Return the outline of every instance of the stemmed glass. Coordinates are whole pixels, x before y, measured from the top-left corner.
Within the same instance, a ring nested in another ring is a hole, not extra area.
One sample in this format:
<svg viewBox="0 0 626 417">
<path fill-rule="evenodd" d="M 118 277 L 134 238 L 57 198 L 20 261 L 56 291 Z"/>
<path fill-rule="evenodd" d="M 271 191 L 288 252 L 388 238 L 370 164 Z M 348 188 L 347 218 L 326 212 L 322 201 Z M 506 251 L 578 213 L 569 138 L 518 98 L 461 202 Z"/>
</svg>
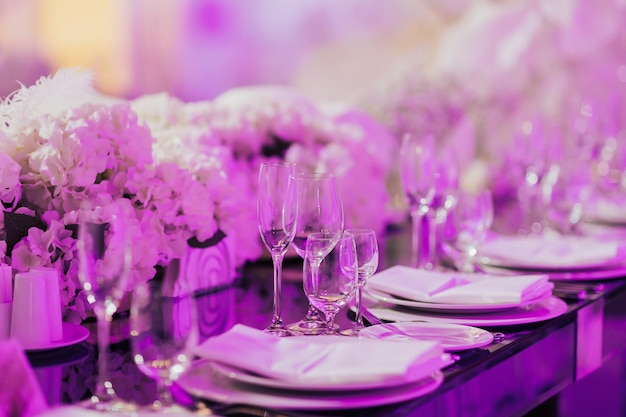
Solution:
<svg viewBox="0 0 626 417">
<path fill-rule="evenodd" d="M 306 246 L 303 271 L 304 275 L 303 285 L 305 293 L 311 304 L 323 312 L 326 318 L 326 322 L 324 334 L 339 335 L 338 329 L 334 322 L 336 314 L 353 298 L 357 286 L 358 274 L 358 267 L 355 241 L 353 235 L 345 234 L 337 241 L 334 236 L 330 236 L 326 233 L 313 233 L 308 236 Z"/>
<path fill-rule="evenodd" d="M 264 244 L 271 253 L 274 271 L 274 293 L 272 321 L 265 331 L 282 337 L 290 334 L 283 324 L 281 309 L 282 264 L 284 256 L 295 234 L 297 208 L 295 172 L 295 165 L 290 163 L 271 162 L 273 163 L 262 163 L 260 167 L 258 185 L 258 202 L 257 206 L 259 230 Z"/>
<path fill-rule="evenodd" d="M 420 139 L 415 134 L 408 133 L 403 136 L 400 152 L 400 168 L 402 185 L 409 204 L 412 223 L 412 264 L 419 268 L 432 269 L 434 260 L 431 258 L 430 231 L 428 214 L 431 210 L 430 206 L 434 196 L 432 174 L 434 170 L 435 154 L 434 137 L 430 135 Z"/>
<path fill-rule="evenodd" d="M 494 207 L 491 193 L 488 189 L 479 191 L 473 192 L 466 191 L 460 194 L 459 198 L 459 202 L 454 212 L 455 224 L 457 230 L 456 245 L 459 250 L 463 253 L 463 262 L 459 268 L 465 272 L 475 272 L 474 261 L 480 244 L 485 240 L 488 231 L 492 226 L 494 215 Z"/>
<path fill-rule="evenodd" d="M 441 262 L 440 257 L 441 246 L 445 238 L 448 218 L 448 214 L 452 211 L 457 202 L 459 182 L 459 169 L 457 160 L 454 151 L 448 147 L 442 147 L 436 150 L 433 170 L 432 175 L 433 197 L 431 204 L 432 219 L 430 232 L 431 258 L 434 267 L 440 267 Z"/>
<path fill-rule="evenodd" d="M 336 243 L 341 236 L 344 222 L 342 201 L 335 176 L 331 173 L 297 173 L 296 178 L 297 200 L 297 219 L 296 232 L 292 244 L 296 251 L 301 257 L 305 259 L 306 244 L 308 236 L 312 233 L 325 233 Z M 326 324 L 315 306 L 311 303 L 304 319 L 288 326 L 289 330 L 299 334 L 319 334 L 325 332 Z"/>
<path fill-rule="evenodd" d="M 165 267 L 158 267 L 161 273 L 149 281 L 137 287 L 133 293 L 130 322 L 132 352 L 135 363 L 144 374 L 157 380 L 158 399 L 146 407 L 146 411 L 162 413 L 179 413 L 187 410 L 174 403 L 170 390 L 172 384 L 191 364 L 193 358 L 192 349 L 198 342 L 197 312 L 193 294 L 184 276 L 180 276 L 180 260 L 174 259 Z"/>
<path fill-rule="evenodd" d="M 127 219 L 124 209 L 120 204 L 110 203 L 101 206 L 87 202 L 82 205 L 79 215 L 78 236 L 77 244 L 79 260 L 79 278 L 86 293 L 88 301 L 93 304 L 97 322 L 98 364 L 98 380 L 94 395 L 82 405 L 86 407 L 109 412 L 124 411 L 132 407 L 117 396 L 108 375 L 108 353 L 110 337 L 110 327 L 113 315 L 116 311 L 125 292 L 131 261 L 131 257 Z"/>
<path fill-rule="evenodd" d="M 364 328 L 361 306 L 362 304 L 362 293 L 363 287 L 366 282 L 376 271 L 378 267 L 379 253 L 376 235 L 375 231 L 371 229 L 353 228 L 345 230 L 344 236 L 351 236 L 355 239 L 357 266 L 357 275 L 358 279 L 356 293 L 356 319 L 352 328 L 342 332 L 342 334 L 350 336 L 357 336 L 360 330 Z"/>
</svg>

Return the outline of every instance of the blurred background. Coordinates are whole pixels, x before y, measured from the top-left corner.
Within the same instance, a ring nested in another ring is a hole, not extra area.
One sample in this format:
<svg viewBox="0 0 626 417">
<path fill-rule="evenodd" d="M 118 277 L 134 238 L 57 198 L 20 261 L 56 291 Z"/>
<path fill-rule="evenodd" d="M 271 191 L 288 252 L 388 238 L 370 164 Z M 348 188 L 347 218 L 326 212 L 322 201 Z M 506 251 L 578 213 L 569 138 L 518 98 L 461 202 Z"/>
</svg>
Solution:
<svg viewBox="0 0 626 417">
<path fill-rule="evenodd" d="M 130 98 L 153 92 L 168 92 L 186 101 L 210 99 L 232 87 L 256 84 L 288 84 L 297 86 L 315 98 L 343 98 L 360 94 L 365 82 L 370 87 L 430 48 L 443 29 L 457 20 L 471 1 L 428 1 L 386 0 L 383 8 L 377 0 L 118 0 L 0 0 L 0 97 L 20 88 L 18 82 L 28 85 L 61 67 L 76 66 L 96 70 L 96 87 L 106 94 Z"/>
</svg>

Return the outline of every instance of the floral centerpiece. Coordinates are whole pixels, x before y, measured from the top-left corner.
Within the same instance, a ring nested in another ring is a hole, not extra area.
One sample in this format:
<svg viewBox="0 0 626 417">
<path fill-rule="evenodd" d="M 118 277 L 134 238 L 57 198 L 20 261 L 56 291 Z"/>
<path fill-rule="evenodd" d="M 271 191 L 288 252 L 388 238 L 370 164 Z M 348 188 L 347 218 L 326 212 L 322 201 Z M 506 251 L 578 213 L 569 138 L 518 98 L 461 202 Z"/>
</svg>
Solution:
<svg viewBox="0 0 626 417">
<path fill-rule="evenodd" d="M 130 103 L 113 101 L 99 96 L 91 89 L 91 74 L 62 69 L 53 76 L 41 79 L 35 86 L 22 88 L 0 104 L 0 198 L 2 204 L 0 257 L 19 272 L 38 266 L 50 266 L 56 268 L 62 278 L 61 292 L 65 321 L 79 321 L 86 317 L 89 307 L 80 289 L 77 273 L 75 229 L 81 203 L 85 199 L 96 199 L 101 205 L 116 204 L 123 206 L 130 220 L 132 257 L 132 274 L 130 285 L 152 278 L 158 265 L 184 255 L 187 246 L 209 244 L 230 232 L 229 227 L 244 210 L 230 210 L 226 208 L 236 194 L 227 191 L 224 167 L 220 163 L 182 166 L 178 162 L 159 159 L 155 140 L 148 125 L 140 122 Z"/>
</svg>

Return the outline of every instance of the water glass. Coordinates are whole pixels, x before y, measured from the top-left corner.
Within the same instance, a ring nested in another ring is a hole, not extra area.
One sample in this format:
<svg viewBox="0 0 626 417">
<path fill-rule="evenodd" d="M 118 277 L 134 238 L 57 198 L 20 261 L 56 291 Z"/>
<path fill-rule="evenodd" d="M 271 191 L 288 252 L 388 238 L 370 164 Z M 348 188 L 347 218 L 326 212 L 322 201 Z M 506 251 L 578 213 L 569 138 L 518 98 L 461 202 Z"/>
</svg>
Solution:
<svg viewBox="0 0 626 417">
<path fill-rule="evenodd" d="M 193 357 L 192 349 L 198 344 L 197 312 L 193 294 L 184 276 L 180 276 L 180 260 L 174 259 L 165 267 L 159 267 L 157 276 L 136 288 L 133 293 L 131 308 L 130 328 L 132 352 L 135 363 L 144 374 L 156 380 L 158 389 L 158 399 L 147 407 L 147 411 L 153 411 L 161 413 L 184 412 L 183 408 L 174 403 L 170 390 L 172 384 L 191 364 Z"/>
<path fill-rule="evenodd" d="M 334 322 L 336 314 L 349 303 L 354 296 L 358 283 L 358 265 L 356 255 L 356 248 L 354 236 L 344 234 L 329 251 L 320 252 L 320 247 L 328 248 L 329 236 L 324 233 L 313 233 L 308 236 L 307 240 L 303 271 L 304 275 L 303 285 L 305 293 L 310 303 L 324 313 L 326 319 L 325 334 L 340 334 Z M 323 257 L 319 256 L 323 253 L 328 253 Z"/>
<path fill-rule="evenodd" d="M 379 253 L 376 235 L 375 231 L 371 229 L 351 228 L 344 232 L 344 236 L 351 236 L 355 239 L 358 278 L 356 294 L 356 318 L 353 327 L 342 332 L 342 334 L 350 336 L 357 336 L 360 330 L 364 328 L 362 312 L 362 293 L 364 285 L 369 278 L 375 273 L 378 267 Z"/>
<path fill-rule="evenodd" d="M 490 190 L 483 190 L 474 192 L 464 192 L 460 193 L 458 204 L 454 212 L 454 216 L 457 235 L 456 238 L 456 246 L 463 254 L 463 262 L 459 268 L 466 272 L 472 272 L 475 270 L 474 263 L 480 244 L 485 240 L 489 229 L 492 225 L 494 216 L 494 209 L 492 196 Z"/>
</svg>

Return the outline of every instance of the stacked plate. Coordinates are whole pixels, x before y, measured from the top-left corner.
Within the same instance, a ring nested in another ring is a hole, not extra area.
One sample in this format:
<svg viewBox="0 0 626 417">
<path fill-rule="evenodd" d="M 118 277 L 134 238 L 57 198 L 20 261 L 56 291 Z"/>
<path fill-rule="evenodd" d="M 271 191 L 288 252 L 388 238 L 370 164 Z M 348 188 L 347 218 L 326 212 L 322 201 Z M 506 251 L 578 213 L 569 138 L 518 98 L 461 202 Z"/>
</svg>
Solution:
<svg viewBox="0 0 626 417">
<path fill-rule="evenodd" d="M 178 380 L 178 384 L 192 396 L 222 403 L 244 403 L 277 409 L 324 410 L 369 407 L 408 400 L 434 391 L 443 381 L 442 368 L 452 363 L 451 355 L 443 353 L 439 344 L 426 342 L 409 346 L 403 343 L 338 336 L 324 336 L 279 338 L 237 324 L 233 329 L 204 343 L 196 352 L 202 359 L 193 364 L 191 369 Z M 373 356 L 366 360 L 368 352 Z"/>
<path fill-rule="evenodd" d="M 545 237 L 541 236 L 495 236 L 481 246 L 478 256 L 479 261 L 482 266 L 493 272 L 523 272 L 544 273 L 548 274 L 551 280 L 593 280 L 626 277 L 626 248 L 616 240 L 600 239 L 596 237 L 564 236 Z"/>
<path fill-rule="evenodd" d="M 553 284 L 549 282 L 547 275 L 532 274 L 512 276 L 507 276 L 484 274 L 467 274 L 456 272 L 425 271 L 403 266 L 395 266 L 372 276 L 365 286 L 365 304 L 369 311 L 381 320 L 396 321 L 422 321 L 434 323 L 457 324 L 482 327 L 525 324 L 546 320 L 563 314 L 567 309 L 566 303 L 552 295 Z"/>
</svg>

